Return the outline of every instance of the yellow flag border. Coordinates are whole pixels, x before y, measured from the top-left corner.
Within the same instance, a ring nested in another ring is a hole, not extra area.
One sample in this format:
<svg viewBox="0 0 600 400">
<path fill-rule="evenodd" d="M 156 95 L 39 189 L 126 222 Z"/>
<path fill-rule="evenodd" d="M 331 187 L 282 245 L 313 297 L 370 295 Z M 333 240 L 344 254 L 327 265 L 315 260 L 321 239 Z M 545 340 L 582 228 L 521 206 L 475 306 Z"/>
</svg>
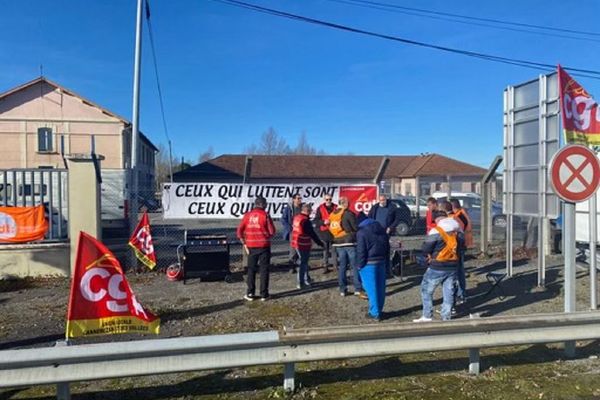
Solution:
<svg viewBox="0 0 600 400">
<path fill-rule="evenodd" d="M 150 259 L 144 254 L 130 241 L 128 244 L 134 251 L 137 259 L 139 260 L 150 269 L 154 269 L 157 263 Z"/>
<path fill-rule="evenodd" d="M 66 336 L 69 338 L 116 334 L 135 333 L 137 334 L 142 333 L 154 334 L 158 335 L 160 332 L 160 317 L 148 322 L 140 319 L 134 316 L 117 316 L 93 319 L 67 320 L 66 331 Z"/>
</svg>

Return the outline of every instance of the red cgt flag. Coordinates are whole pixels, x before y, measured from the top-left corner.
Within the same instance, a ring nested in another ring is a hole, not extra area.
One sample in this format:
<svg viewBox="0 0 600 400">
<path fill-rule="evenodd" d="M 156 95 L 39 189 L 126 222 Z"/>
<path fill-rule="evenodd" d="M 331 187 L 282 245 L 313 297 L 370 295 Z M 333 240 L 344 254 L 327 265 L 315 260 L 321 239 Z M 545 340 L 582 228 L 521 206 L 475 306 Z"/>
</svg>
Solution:
<svg viewBox="0 0 600 400">
<path fill-rule="evenodd" d="M 129 245 L 131 246 L 139 260 L 150 269 L 154 268 L 156 264 L 156 260 L 150 228 L 148 216 L 146 212 L 145 212 L 132 235 L 129 241 Z"/>
<path fill-rule="evenodd" d="M 72 279 L 67 316 L 66 336 L 72 337 L 124 333 L 159 333 L 160 319 L 144 308 L 137 300 L 126 279 L 119 262 L 114 256 L 103 244 L 84 232 L 80 232 L 75 268 Z"/>
<path fill-rule="evenodd" d="M 581 85 L 576 81 L 559 65 L 558 70 L 559 83 L 560 103 L 565 142 L 586 145 L 600 145 L 600 107 Z"/>
</svg>

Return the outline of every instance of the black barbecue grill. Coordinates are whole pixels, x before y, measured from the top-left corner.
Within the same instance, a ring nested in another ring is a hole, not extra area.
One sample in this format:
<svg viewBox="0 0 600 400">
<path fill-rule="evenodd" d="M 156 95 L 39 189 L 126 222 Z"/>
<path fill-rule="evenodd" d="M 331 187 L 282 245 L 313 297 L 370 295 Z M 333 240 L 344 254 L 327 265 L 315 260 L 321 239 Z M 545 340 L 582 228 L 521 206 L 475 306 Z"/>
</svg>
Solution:
<svg viewBox="0 0 600 400">
<path fill-rule="evenodd" d="M 209 235 L 203 234 L 199 231 L 187 230 L 184 233 L 184 243 L 177 247 L 177 255 L 179 263 L 183 270 L 183 282 L 185 285 L 186 279 L 195 278 L 202 280 L 224 280 L 227 282 L 231 282 L 230 261 L 230 244 L 226 235 Z"/>
</svg>

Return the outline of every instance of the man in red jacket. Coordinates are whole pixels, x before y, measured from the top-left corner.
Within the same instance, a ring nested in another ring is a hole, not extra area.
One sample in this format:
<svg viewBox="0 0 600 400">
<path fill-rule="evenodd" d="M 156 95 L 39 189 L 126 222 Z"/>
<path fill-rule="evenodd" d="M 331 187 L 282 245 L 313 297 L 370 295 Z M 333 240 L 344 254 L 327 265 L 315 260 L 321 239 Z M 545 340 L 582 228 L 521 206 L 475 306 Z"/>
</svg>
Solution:
<svg viewBox="0 0 600 400">
<path fill-rule="evenodd" d="M 311 280 L 309 274 L 309 266 L 308 264 L 313 241 L 323 248 L 324 244 L 314 230 L 309 217 L 312 211 L 311 205 L 307 203 L 303 203 L 301 209 L 301 213 L 297 215 L 293 218 L 291 245 L 298 253 L 300 261 L 297 280 L 297 288 L 300 289 L 311 286 Z"/>
<path fill-rule="evenodd" d="M 257 197 L 252 210 L 244 214 L 241 222 L 237 229 L 237 236 L 243 245 L 248 254 L 247 294 L 243 298 L 248 301 L 253 301 L 255 298 L 255 280 L 257 265 L 260 273 L 260 298 L 263 302 L 269 298 L 269 270 L 271 251 L 271 239 L 274 235 L 276 231 L 272 220 L 268 213 L 265 211 L 267 203 L 265 197 Z"/>
<path fill-rule="evenodd" d="M 427 235 L 436 225 L 435 221 L 433 217 L 433 212 L 437 210 L 438 206 L 438 204 L 437 200 L 433 197 L 429 197 L 427 200 L 426 226 L 426 230 L 425 234 Z"/>
</svg>

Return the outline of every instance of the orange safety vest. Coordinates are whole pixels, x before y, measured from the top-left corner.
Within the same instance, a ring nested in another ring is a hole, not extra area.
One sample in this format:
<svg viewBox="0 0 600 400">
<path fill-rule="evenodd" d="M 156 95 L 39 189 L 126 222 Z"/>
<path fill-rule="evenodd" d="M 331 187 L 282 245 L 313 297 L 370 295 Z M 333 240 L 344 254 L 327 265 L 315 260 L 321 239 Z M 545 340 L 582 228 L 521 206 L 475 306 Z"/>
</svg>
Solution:
<svg viewBox="0 0 600 400">
<path fill-rule="evenodd" d="M 469 216 L 465 210 L 461 208 L 455 213 L 454 217 L 461 227 L 464 233 L 465 243 L 466 248 L 474 248 L 474 242 L 472 228 L 472 223 Z M 462 214 L 467 220 L 466 226 L 463 222 L 460 217 Z"/>
<path fill-rule="evenodd" d="M 306 215 L 301 213 L 295 216 L 293 220 L 292 229 L 292 234 L 291 247 L 295 249 L 306 251 L 310 250 L 312 245 L 311 238 L 306 231 L 304 233 L 304 222 L 310 218 Z"/>
</svg>

